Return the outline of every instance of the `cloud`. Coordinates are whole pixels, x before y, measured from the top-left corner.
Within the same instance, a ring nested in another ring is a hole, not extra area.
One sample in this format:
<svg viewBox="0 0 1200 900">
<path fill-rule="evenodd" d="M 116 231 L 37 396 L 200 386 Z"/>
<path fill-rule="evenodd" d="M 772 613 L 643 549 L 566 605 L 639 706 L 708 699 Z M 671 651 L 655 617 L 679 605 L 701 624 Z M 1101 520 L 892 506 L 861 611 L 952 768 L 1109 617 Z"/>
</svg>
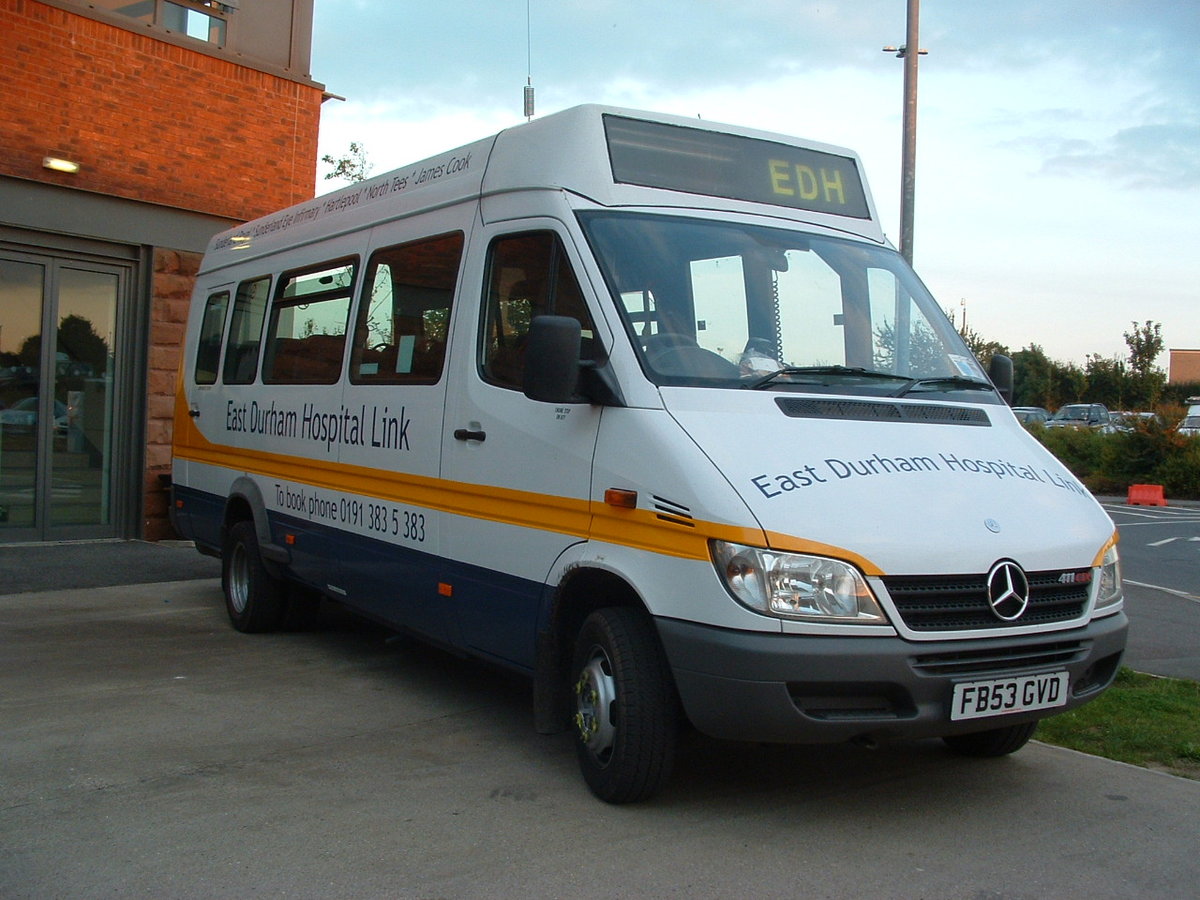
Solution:
<svg viewBox="0 0 1200 900">
<path fill-rule="evenodd" d="M 1200 20 L 1193 0 L 1007 0 L 1002 3 L 922 0 L 920 80 L 916 246 L 919 270 L 947 305 L 968 298 L 974 322 L 1017 347 L 1036 340 L 1056 357 L 1094 351 L 1110 339 L 1119 351 L 1121 330 L 1132 320 L 1160 319 L 1171 346 L 1200 346 L 1195 307 L 1194 207 L 1200 180 Z M 343 154 L 350 140 L 363 143 L 378 174 L 519 123 L 525 75 L 532 73 L 539 116 L 582 102 L 604 102 L 740 124 L 851 146 L 862 155 L 885 228 L 892 237 L 898 216 L 902 64 L 880 48 L 905 42 L 905 3 L 896 0 L 532 0 L 528 42 L 524 2 L 465 3 L 448 12 L 394 0 L 321 0 L 315 6 L 313 76 L 350 102 L 329 101 L 323 108 L 320 153 Z M 1073 328 L 1057 327 L 1069 315 Z"/>
<path fill-rule="evenodd" d="M 1129 189 L 1191 189 L 1200 187 L 1200 125 L 1183 123 L 1137 125 L 1122 129 L 1103 141 L 1092 143 L 1080 141 L 1068 142 L 1059 153 L 1046 159 L 1040 171 L 1050 175 L 1084 176 L 1103 179 L 1111 184 Z"/>
</svg>

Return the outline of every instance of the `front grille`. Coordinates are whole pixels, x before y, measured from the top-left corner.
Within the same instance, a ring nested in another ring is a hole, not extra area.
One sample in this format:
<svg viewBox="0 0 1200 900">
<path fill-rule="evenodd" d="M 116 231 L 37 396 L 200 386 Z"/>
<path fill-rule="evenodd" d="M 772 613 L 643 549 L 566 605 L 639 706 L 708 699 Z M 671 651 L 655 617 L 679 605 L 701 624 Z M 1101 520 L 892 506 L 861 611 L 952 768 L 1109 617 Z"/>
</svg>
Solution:
<svg viewBox="0 0 1200 900">
<path fill-rule="evenodd" d="M 946 652 L 935 652 L 914 657 L 911 663 L 915 671 L 926 676 L 961 676 L 1011 672 L 1051 666 L 1060 667 L 1084 659 L 1091 648 L 1091 641 L 1061 641 L 1038 644 L 976 648 Z"/>
<path fill-rule="evenodd" d="M 1087 604 L 1090 578 L 1090 569 L 1026 573 L 1030 590 L 1029 604 L 1024 614 L 1014 621 L 1003 621 L 993 613 L 987 598 L 986 574 L 933 576 L 890 576 L 883 579 L 888 592 L 905 625 L 914 632 L 948 632 L 985 629 L 994 630 L 1071 621 L 1082 616 Z"/>
</svg>

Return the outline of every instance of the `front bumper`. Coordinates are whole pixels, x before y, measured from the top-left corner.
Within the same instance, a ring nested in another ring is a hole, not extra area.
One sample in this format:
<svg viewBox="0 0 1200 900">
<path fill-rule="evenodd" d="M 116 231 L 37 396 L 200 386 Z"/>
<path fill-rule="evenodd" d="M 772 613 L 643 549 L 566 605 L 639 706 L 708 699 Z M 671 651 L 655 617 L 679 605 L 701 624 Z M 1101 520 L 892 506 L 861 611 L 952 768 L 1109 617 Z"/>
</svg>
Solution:
<svg viewBox="0 0 1200 900">
<path fill-rule="evenodd" d="M 665 618 L 655 620 L 685 711 L 698 730 L 717 738 L 784 743 L 830 743 L 856 739 L 874 741 L 942 736 L 983 730 L 1034 720 L 1070 709 L 1098 696 L 1115 678 L 1125 646 L 1128 621 L 1123 611 L 1072 630 L 1017 638 L 915 642 L 896 637 L 832 637 L 735 631 Z M 1065 670 L 1070 674 L 1066 706 L 956 722 L 949 717 L 955 683 Z"/>
</svg>

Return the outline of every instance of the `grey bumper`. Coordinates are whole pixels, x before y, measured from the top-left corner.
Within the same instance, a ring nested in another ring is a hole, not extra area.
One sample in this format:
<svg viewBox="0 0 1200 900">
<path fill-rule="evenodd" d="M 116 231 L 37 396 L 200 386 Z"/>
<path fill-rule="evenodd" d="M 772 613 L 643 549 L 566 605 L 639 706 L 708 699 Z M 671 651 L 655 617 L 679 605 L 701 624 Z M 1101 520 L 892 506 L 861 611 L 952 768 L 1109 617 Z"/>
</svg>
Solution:
<svg viewBox="0 0 1200 900">
<path fill-rule="evenodd" d="M 974 640 L 912 642 L 896 637 L 846 637 L 772 634 L 726 630 L 673 619 L 655 620 L 684 707 L 692 723 L 703 733 L 725 739 L 793 743 L 823 743 L 859 739 L 875 741 L 939 736 L 983 730 L 1033 720 L 1070 709 L 1098 696 L 1117 674 L 1129 625 L 1124 612 L 1096 620 L 1083 628 L 1041 635 Z M 1070 674 L 1067 705 L 1055 708 L 958 722 L 950 721 L 951 700 L 955 683 L 1063 670 Z"/>
</svg>

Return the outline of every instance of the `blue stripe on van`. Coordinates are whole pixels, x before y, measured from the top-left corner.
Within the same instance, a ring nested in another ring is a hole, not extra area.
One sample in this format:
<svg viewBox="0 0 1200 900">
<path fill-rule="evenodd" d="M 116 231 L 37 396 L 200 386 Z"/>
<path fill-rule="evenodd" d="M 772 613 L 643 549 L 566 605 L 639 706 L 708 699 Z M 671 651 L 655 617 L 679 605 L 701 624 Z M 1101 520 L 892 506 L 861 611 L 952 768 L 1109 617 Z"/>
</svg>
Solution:
<svg viewBox="0 0 1200 900">
<path fill-rule="evenodd" d="M 351 608 L 385 624 L 416 632 L 436 642 L 463 649 L 523 672 L 532 672 L 535 655 L 535 639 L 544 584 L 535 581 L 454 561 L 418 549 L 397 545 L 275 512 L 267 512 L 273 543 L 291 551 L 290 575 Z M 181 526 L 192 530 L 183 536 L 214 547 L 220 546 L 220 528 L 226 502 L 224 497 L 176 485 L 175 496 L 183 501 L 186 514 L 178 518 Z M 440 592 L 439 585 L 449 585 L 449 597 Z M 294 543 L 288 545 L 286 535 L 295 535 Z"/>
</svg>

